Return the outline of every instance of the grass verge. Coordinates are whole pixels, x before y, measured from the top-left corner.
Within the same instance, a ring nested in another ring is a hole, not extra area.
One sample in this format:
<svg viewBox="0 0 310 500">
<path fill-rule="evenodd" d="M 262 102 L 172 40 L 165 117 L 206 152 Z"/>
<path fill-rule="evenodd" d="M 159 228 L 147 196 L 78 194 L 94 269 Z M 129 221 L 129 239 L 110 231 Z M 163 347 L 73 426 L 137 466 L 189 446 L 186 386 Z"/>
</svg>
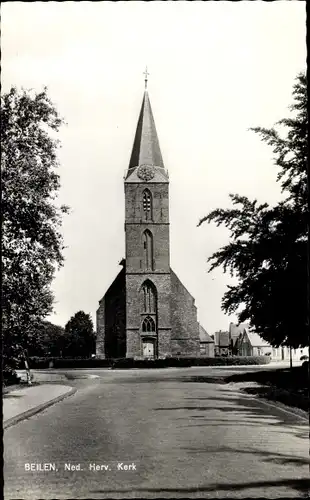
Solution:
<svg viewBox="0 0 310 500">
<path fill-rule="evenodd" d="M 259 372 L 241 373 L 222 378 L 224 383 L 229 383 L 233 382 L 238 383 L 254 382 L 259 385 L 241 388 L 240 389 L 249 394 L 257 396 L 272 401 L 276 401 L 291 407 L 298 408 L 309 413 L 310 402 L 309 397 L 309 377 L 308 370 L 301 366 L 290 369 L 282 369 L 263 371 Z"/>
</svg>

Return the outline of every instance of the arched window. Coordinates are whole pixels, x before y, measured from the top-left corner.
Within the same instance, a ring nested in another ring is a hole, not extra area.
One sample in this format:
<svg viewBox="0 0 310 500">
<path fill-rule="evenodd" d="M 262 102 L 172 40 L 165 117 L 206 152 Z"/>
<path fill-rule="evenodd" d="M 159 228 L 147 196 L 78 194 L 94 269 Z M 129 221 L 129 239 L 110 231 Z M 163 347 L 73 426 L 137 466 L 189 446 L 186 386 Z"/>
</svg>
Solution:
<svg viewBox="0 0 310 500">
<path fill-rule="evenodd" d="M 142 309 L 140 310 L 144 313 L 156 314 L 156 290 L 153 284 L 149 281 L 148 281 L 143 284 L 143 285 L 141 289 Z"/>
<path fill-rule="evenodd" d="M 146 220 L 152 220 L 152 197 L 151 192 L 147 189 L 146 188 L 143 192 L 142 199 L 142 208 L 143 218 Z"/>
<path fill-rule="evenodd" d="M 153 270 L 153 237 L 152 233 L 148 230 L 145 230 L 143 234 L 143 257 L 144 265 L 145 269 L 152 270 Z"/>
<path fill-rule="evenodd" d="M 146 316 L 143 321 L 142 326 L 142 332 L 147 333 L 151 333 L 156 331 L 155 322 L 153 318 L 149 316 Z"/>
</svg>

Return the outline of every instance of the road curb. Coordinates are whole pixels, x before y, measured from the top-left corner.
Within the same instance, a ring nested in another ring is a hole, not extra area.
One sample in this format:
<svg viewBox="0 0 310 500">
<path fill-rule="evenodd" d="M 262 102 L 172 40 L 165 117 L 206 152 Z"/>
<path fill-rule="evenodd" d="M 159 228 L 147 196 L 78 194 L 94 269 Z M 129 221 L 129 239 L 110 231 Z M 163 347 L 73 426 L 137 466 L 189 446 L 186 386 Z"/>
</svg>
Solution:
<svg viewBox="0 0 310 500">
<path fill-rule="evenodd" d="M 13 417 L 4 422 L 3 423 L 3 430 L 4 430 L 18 423 L 23 420 L 28 418 L 42 411 L 51 406 L 76 393 L 77 389 L 72 387 L 69 391 L 53 399 L 35 407 L 28 410 Z"/>
<path fill-rule="evenodd" d="M 307 417 L 307 413 L 305 412 L 304 411 L 305 415 L 302 415 L 298 410 L 300 409 L 296 408 L 296 410 L 292 406 L 292 408 L 286 405 L 280 401 L 277 401 L 271 402 L 263 397 L 255 396 L 250 396 L 251 398 L 261 402 L 266 406 L 268 406 L 282 411 L 303 421 L 307 423 L 309 423 L 309 419 Z M 304 410 L 300 410 L 301 413 Z M 244 391 L 243 394 L 245 394 Z"/>
<path fill-rule="evenodd" d="M 307 418 L 307 414 L 304 410 L 300 410 L 300 412 L 304 412 L 304 415 L 300 414 L 297 407 L 295 412 L 295 409 L 286 405 L 280 401 L 276 401 L 271 403 L 270 401 L 264 398 L 256 398 L 259 399 L 267 406 L 273 407 L 281 410 L 286 413 L 298 418 L 306 423 L 309 423 L 309 418 Z"/>
</svg>

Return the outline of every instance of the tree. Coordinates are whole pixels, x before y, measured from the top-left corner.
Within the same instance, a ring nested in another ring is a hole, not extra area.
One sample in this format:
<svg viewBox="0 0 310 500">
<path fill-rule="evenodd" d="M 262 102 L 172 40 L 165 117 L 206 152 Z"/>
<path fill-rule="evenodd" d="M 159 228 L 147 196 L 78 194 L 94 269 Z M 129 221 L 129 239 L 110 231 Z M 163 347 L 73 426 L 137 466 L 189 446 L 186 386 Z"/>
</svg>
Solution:
<svg viewBox="0 0 310 500">
<path fill-rule="evenodd" d="M 35 332 L 34 332 L 32 345 L 28 349 L 28 356 L 49 357 L 61 357 L 66 345 L 66 336 L 65 329 L 48 321 L 42 321 L 38 326 Z"/>
<path fill-rule="evenodd" d="M 90 357 L 95 350 L 95 336 L 93 328 L 93 323 L 90 315 L 82 311 L 80 311 L 73 315 L 65 326 L 66 338 L 66 345 L 64 351 L 64 356 L 77 357 Z"/>
<path fill-rule="evenodd" d="M 38 94 L 31 91 L 19 91 L 13 86 L 10 91 L 1 95 L 1 124 L 2 140 L 1 144 L 2 182 L 2 211 L 3 215 L 2 236 L 2 319 L 3 363 L 4 373 L 13 371 L 23 351 L 31 346 L 35 330 L 45 316 L 52 311 L 53 297 L 50 287 L 56 269 L 63 264 L 63 242 L 60 230 L 63 213 L 68 213 L 68 206 L 57 206 L 57 197 L 60 186 L 60 178 L 56 171 L 59 164 L 57 160 L 57 151 L 59 143 L 54 137 L 63 123 L 54 106 L 48 97 L 46 88 Z"/>
<path fill-rule="evenodd" d="M 293 116 L 280 120 L 271 130 L 259 127 L 251 129 L 260 135 L 263 141 L 273 148 L 274 162 L 279 169 L 277 180 L 286 196 L 285 200 L 272 207 L 265 203 L 259 205 L 257 200 L 250 201 L 247 197 L 231 193 L 230 198 L 234 207 L 230 209 L 217 209 L 212 211 L 198 223 L 198 227 L 204 222 L 226 225 L 230 232 L 230 242 L 207 259 L 211 264 L 209 272 L 218 267 L 223 266 L 224 272 L 230 271 L 231 275 L 237 277 L 238 285 L 229 286 L 222 300 L 222 309 L 227 313 L 237 312 L 239 323 L 249 320 L 251 326 L 266 340 L 275 346 L 284 345 L 295 347 L 308 345 L 308 331 L 309 323 L 307 315 L 309 297 L 308 293 L 307 250 L 308 221 L 309 217 L 307 179 L 307 83 L 305 74 L 298 74 L 293 91 L 294 102 L 290 109 Z"/>
</svg>

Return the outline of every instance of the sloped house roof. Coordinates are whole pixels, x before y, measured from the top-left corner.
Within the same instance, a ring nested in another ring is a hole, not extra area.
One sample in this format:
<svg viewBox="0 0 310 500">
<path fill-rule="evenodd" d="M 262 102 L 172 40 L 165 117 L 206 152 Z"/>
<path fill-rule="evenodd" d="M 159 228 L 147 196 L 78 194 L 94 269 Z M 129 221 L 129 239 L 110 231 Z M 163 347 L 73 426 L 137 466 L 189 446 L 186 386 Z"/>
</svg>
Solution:
<svg viewBox="0 0 310 500">
<path fill-rule="evenodd" d="M 235 323 L 230 323 L 229 328 L 229 335 L 233 345 L 235 345 L 237 341 L 241 334 L 243 334 L 245 330 L 249 328 L 249 324 L 247 323 L 242 323 L 238 325 L 234 324 Z"/>
<path fill-rule="evenodd" d="M 247 329 L 245 329 L 245 337 L 246 335 L 252 347 L 271 347 L 271 345 L 257 334 L 256 332 L 249 332 L 249 330 Z"/>
</svg>

